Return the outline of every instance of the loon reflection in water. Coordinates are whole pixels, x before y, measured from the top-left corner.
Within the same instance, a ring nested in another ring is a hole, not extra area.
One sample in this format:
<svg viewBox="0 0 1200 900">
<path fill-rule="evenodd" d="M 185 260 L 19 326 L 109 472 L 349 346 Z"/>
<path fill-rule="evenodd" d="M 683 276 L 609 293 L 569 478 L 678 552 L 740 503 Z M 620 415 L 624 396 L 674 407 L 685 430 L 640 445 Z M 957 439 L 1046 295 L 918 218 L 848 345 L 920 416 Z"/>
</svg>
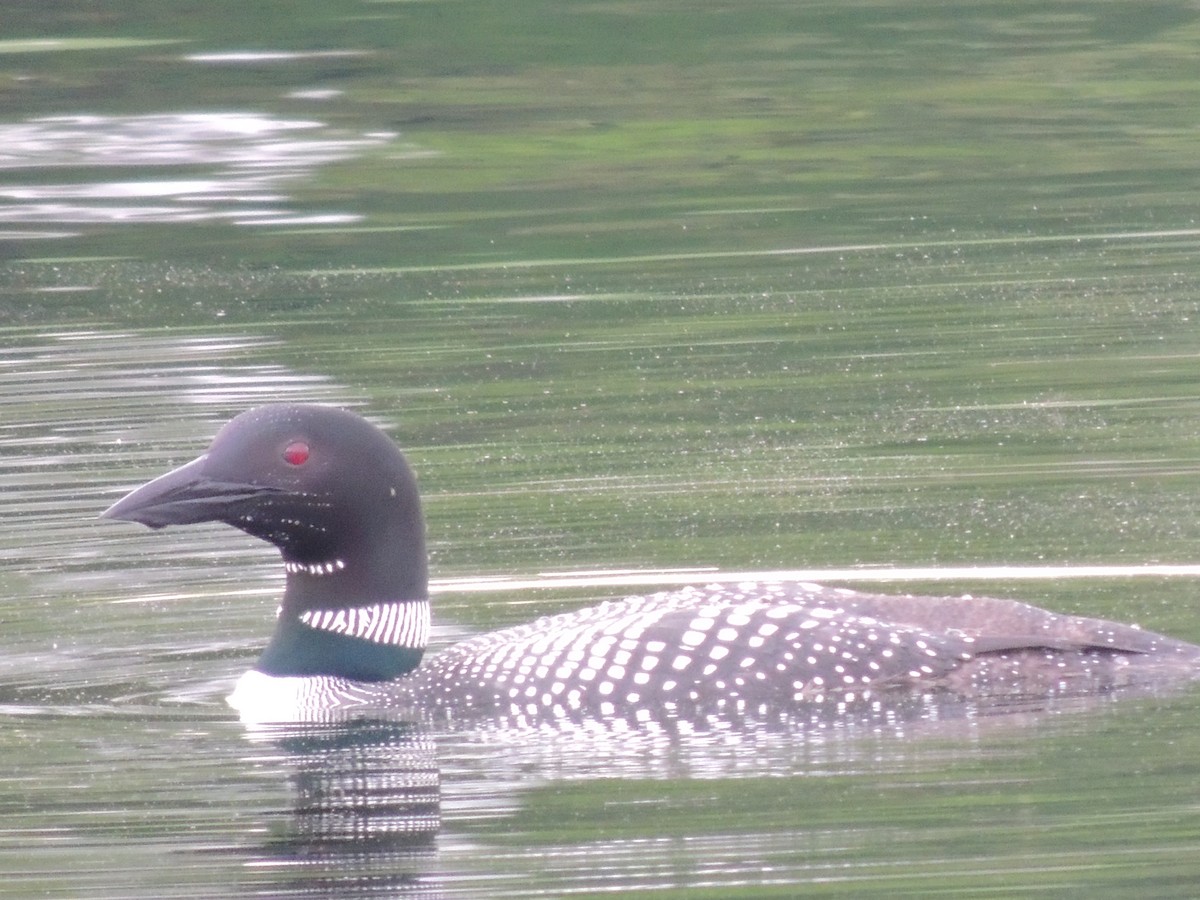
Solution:
<svg viewBox="0 0 1200 900">
<path fill-rule="evenodd" d="M 354 708 L 387 709 L 403 716 L 438 723 L 626 721 L 631 723 L 801 719 L 852 712 L 883 716 L 931 696 L 949 701 L 1078 696 L 1180 683 L 1200 675 L 1200 647 L 1119 623 L 1052 613 L 1023 603 L 990 598 L 885 596 L 795 582 L 717 585 L 632 597 L 465 640 L 424 661 L 430 618 L 424 521 L 416 481 L 403 456 L 384 433 L 355 413 L 319 405 L 271 404 L 245 412 L 224 425 L 205 454 L 133 491 L 108 509 L 103 516 L 159 526 L 221 521 L 276 545 L 285 561 L 286 587 L 274 634 L 253 670 L 244 675 L 230 700 L 251 720 L 313 719 Z"/>
</svg>

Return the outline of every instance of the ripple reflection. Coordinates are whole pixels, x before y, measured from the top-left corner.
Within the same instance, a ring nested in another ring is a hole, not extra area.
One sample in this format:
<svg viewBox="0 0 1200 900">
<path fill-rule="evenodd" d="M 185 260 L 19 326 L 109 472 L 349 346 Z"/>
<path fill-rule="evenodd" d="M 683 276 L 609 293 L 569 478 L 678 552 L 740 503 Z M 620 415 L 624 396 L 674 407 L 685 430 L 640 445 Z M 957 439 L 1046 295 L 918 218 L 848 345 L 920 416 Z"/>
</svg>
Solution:
<svg viewBox="0 0 1200 900">
<path fill-rule="evenodd" d="M 82 115 L 42 117 L 0 126 L 0 171 L 13 173 L 0 187 L 0 225 L 17 226 L 11 231 L 0 231 L 4 237 L 66 236 L 55 232 L 26 230 L 28 226 L 226 221 L 244 225 L 340 224 L 359 220 L 357 213 L 336 211 L 306 212 L 292 209 L 281 187 L 288 181 L 308 176 L 315 169 L 394 141 L 396 134 L 340 132 L 318 121 L 289 119 L 244 112 L 193 112 L 127 116 Z M 52 170 L 70 170 L 72 178 L 52 183 L 43 179 Z M 29 184 L 14 173 L 34 168 L 43 178 Z"/>
</svg>

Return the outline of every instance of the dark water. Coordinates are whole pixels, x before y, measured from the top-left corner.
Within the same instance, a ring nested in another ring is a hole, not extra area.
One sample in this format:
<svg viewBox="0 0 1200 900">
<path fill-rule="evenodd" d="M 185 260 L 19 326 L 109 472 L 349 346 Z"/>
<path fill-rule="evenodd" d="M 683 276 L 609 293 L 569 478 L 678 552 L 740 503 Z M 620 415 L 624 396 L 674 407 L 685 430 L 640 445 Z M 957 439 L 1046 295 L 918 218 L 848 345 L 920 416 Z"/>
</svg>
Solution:
<svg viewBox="0 0 1200 900">
<path fill-rule="evenodd" d="M 1194 563 L 1200 523 L 1196 510 L 1200 270 L 1194 118 L 1200 17 L 1186 4 L 978 4 L 374 3 L 6 5 L 0 47 L 0 713 L 0 893 L 16 896 L 156 897 L 259 896 L 560 897 L 637 891 L 688 896 L 1190 896 L 1200 875 L 1196 691 L 978 718 L 931 710 L 911 724 L 883 730 L 833 720 L 799 733 L 723 732 L 672 740 L 650 733 L 424 733 L 391 723 L 276 731 L 245 729 L 222 699 L 265 641 L 282 581 L 270 550 L 216 526 L 152 534 L 94 518 L 125 489 L 197 453 L 224 419 L 257 402 L 296 397 L 357 407 L 405 446 L 426 494 L 439 642 L 611 595 L 600 573 L 863 567 L 1011 566 L 1011 579 L 897 583 L 896 590 L 993 592 L 1199 639 L 1195 577 L 1083 576 L 1079 567 Z M 481 589 L 481 578 L 533 579 L 568 572 L 569 587 Z M 1058 578 L 1025 578 L 1032 566 L 1066 567 Z"/>
</svg>

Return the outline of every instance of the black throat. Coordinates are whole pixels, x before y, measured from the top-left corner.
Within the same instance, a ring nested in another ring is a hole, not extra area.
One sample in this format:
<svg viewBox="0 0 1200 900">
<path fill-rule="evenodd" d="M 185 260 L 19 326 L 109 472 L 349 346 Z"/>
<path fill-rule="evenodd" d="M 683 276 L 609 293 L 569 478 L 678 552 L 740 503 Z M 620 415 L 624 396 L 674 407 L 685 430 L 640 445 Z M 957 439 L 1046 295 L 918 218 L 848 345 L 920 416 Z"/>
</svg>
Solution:
<svg viewBox="0 0 1200 900">
<path fill-rule="evenodd" d="M 416 669 L 429 640 L 430 620 L 427 567 L 422 518 L 418 515 L 376 516 L 363 523 L 345 523 L 337 530 L 341 553 L 327 549 L 319 555 L 295 552 L 295 548 L 281 544 L 286 573 L 286 587 L 274 634 L 255 667 L 264 673 L 279 676 L 327 675 L 366 681 L 389 680 Z"/>
</svg>

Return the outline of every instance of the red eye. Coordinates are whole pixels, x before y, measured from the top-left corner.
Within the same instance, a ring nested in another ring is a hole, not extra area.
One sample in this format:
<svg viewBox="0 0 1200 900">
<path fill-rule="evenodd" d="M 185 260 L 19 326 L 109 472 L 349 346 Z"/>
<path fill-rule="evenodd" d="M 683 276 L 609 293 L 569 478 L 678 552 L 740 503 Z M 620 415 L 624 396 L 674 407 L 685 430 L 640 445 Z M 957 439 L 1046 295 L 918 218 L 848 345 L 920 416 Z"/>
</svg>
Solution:
<svg viewBox="0 0 1200 900">
<path fill-rule="evenodd" d="M 304 464 L 309 459 L 310 453 L 309 447 L 307 443 L 303 441 L 294 441 L 287 446 L 283 452 L 283 457 L 286 462 L 293 466 L 299 466 Z"/>
</svg>

